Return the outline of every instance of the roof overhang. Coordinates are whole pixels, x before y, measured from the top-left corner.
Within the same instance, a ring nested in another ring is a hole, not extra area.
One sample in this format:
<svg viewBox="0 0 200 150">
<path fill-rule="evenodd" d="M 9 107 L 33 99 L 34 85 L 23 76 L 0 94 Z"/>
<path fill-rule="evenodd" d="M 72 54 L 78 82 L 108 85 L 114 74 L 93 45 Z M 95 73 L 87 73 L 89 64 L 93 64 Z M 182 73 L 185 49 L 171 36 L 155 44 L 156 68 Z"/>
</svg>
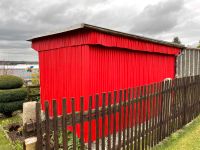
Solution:
<svg viewBox="0 0 200 150">
<path fill-rule="evenodd" d="M 113 35 L 117 36 L 121 36 L 135 39 L 150 42 L 155 43 L 172 47 L 181 48 L 179 49 L 185 48 L 185 46 L 181 44 L 171 43 L 173 42 L 168 42 L 160 40 L 158 40 L 142 36 L 131 34 L 123 32 L 113 30 L 96 26 L 83 23 L 81 24 L 75 25 L 67 28 L 67 29 L 60 31 L 53 32 L 42 35 L 37 36 L 32 38 L 26 41 L 32 41 L 42 39 L 47 37 L 51 37 L 57 35 L 58 35 L 69 32 L 81 29 L 88 29 L 97 31 Z"/>
</svg>

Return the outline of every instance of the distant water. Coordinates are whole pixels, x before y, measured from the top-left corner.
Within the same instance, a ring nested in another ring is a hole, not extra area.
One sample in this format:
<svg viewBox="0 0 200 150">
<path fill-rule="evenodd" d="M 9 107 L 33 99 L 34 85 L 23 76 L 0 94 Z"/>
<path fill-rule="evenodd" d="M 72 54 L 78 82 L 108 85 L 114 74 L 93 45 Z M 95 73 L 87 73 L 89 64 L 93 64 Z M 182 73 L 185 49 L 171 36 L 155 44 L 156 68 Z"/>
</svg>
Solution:
<svg viewBox="0 0 200 150">
<path fill-rule="evenodd" d="M 15 68 L 3 69 L 3 67 L 0 67 L 0 75 L 7 74 L 18 76 L 26 80 L 28 80 L 32 78 L 32 74 L 38 72 L 38 69 L 33 69 L 32 72 L 28 72 L 27 69 L 28 68 Z"/>
</svg>

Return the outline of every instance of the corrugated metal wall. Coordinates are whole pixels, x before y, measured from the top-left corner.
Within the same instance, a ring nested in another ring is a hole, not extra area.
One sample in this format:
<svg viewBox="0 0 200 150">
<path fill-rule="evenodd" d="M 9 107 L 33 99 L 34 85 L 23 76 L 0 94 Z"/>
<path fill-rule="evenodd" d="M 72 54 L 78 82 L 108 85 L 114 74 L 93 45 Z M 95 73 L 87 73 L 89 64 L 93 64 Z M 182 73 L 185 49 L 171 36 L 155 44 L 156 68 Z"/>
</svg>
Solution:
<svg viewBox="0 0 200 150">
<path fill-rule="evenodd" d="M 40 68 L 40 78 L 41 94 L 41 98 L 42 108 L 44 108 L 44 101 L 48 100 L 50 103 L 49 108 L 50 106 L 50 114 L 52 114 L 52 106 L 51 102 L 53 98 L 57 100 L 58 108 L 58 114 L 61 114 L 62 110 L 62 103 L 61 101 L 63 97 L 69 98 L 74 97 L 79 100 L 80 96 L 90 95 L 87 93 L 88 89 L 87 85 L 89 84 L 88 74 L 89 74 L 88 68 L 89 64 L 89 48 L 86 44 L 82 46 L 70 47 L 58 48 L 60 49 L 39 52 Z M 71 112 L 71 107 L 68 107 L 67 110 Z M 69 104 L 67 100 L 67 104 L 70 105 L 70 102 Z"/>
<path fill-rule="evenodd" d="M 81 46 L 59 48 L 54 50 L 44 51 L 39 52 L 40 68 L 41 96 L 41 103 L 43 104 L 47 99 L 50 103 L 50 114 L 52 114 L 52 99 L 56 99 L 58 106 L 58 114 L 61 114 L 62 110 L 61 101 L 63 97 L 67 97 L 67 106 L 71 105 L 69 98 L 74 96 L 76 100 L 76 110 L 78 111 L 80 106 L 80 102 L 79 100 L 80 96 L 84 96 L 84 109 L 87 110 L 89 101 L 88 97 L 91 95 L 95 96 L 95 93 L 99 93 L 122 89 L 126 89 L 132 87 L 147 84 L 164 80 L 166 78 L 174 78 L 175 74 L 175 56 L 171 55 L 155 53 L 149 53 L 117 48 L 98 46 L 81 45 Z M 88 134 L 87 122 L 85 123 L 84 138 L 87 142 Z M 95 140 L 95 120 L 92 124 L 93 131 L 92 139 Z M 78 125 L 77 128 L 77 133 L 80 137 L 80 130 Z M 100 95 L 99 105 L 101 106 L 102 102 L 102 99 Z M 71 107 L 67 107 L 68 112 L 71 112 Z M 93 109 L 95 106 L 95 102 L 93 102 Z M 105 129 L 105 136 L 108 132 Z M 104 123 L 107 124 L 107 118 Z M 101 130 L 101 125 L 98 126 Z M 118 126 L 115 127 L 118 131 Z M 42 105 L 43 109 L 44 105 Z"/>
<path fill-rule="evenodd" d="M 167 78 L 174 78 L 175 74 L 175 55 L 167 55 L 155 53 L 148 53 L 116 48 L 112 48 L 100 46 L 91 46 L 85 45 L 83 46 L 69 47 L 46 51 L 39 52 L 40 68 L 41 97 L 42 105 L 46 99 L 50 101 L 55 98 L 58 102 L 58 113 L 61 114 L 61 99 L 64 97 L 68 98 L 73 97 L 78 99 L 82 96 L 88 97 L 96 93 L 100 93 L 105 92 L 133 87 L 151 83 L 155 82 L 159 82 Z M 79 104 L 77 103 L 76 109 L 79 110 Z M 51 105 L 50 103 L 50 111 L 51 109 Z M 85 104 L 87 105 L 87 101 Z"/>
<path fill-rule="evenodd" d="M 130 87 L 134 87 L 151 83 L 163 81 L 166 78 L 174 78 L 175 74 L 175 55 L 169 55 L 154 53 L 148 53 L 128 50 L 116 48 L 112 48 L 99 46 L 90 46 L 90 55 L 89 78 L 90 80 L 88 84 L 90 85 L 89 92 L 91 94 L 104 92 L 116 90 L 129 88 Z"/>
<path fill-rule="evenodd" d="M 176 68 L 176 77 L 182 77 L 194 75 L 199 75 L 200 73 L 200 49 L 197 49 L 190 48 L 182 50 L 181 54 L 178 57 L 177 55 Z"/>
</svg>

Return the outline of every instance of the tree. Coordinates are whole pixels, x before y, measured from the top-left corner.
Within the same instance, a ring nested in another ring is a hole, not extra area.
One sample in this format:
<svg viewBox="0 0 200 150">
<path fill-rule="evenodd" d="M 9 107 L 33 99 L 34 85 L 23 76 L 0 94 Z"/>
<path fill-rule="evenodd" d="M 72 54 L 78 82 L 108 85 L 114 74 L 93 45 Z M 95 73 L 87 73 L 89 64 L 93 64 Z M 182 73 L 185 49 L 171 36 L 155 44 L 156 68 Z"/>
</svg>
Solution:
<svg viewBox="0 0 200 150">
<path fill-rule="evenodd" d="M 198 48 L 200 48 L 200 40 L 197 47 Z"/>
<path fill-rule="evenodd" d="M 181 44 L 181 42 L 179 38 L 180 37 L 174 37 L 173 42 L 173 43 L 180 44 Z"/>
</svg>

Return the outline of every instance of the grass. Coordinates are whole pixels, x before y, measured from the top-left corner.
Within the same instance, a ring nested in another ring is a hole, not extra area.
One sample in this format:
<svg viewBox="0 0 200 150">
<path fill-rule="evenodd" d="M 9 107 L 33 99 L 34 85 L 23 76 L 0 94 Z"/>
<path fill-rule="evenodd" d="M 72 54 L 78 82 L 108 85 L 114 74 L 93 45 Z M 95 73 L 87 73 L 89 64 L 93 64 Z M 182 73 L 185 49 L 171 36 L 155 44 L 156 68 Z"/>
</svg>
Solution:
<svg viewBox="0 0 200 150">
<path fill-rule="evenodd" d="M 10 124 L 15 123 L 21 123 L 22 121 L 21 117 L 19 115 L 15 115 L 17 116 L 1 119 L 0 120 L 0 126 L 3 127 L 4 127 Z"/>
<path fill-rule="evenodd" d="M 5 150 L 9 149 L 13 149 L 12 145 L 8 139 L 6 137 L 2 129 L 0 129 L 0 141 L 1 145 L 0 143 L 0 149 Z"/>
<path fill-rule="evenodd" d="M 6 136 L 5 132 L 3 128 L 4 127 L 10 124 L 14 123 L 18 123 L 22 122 L 22 120 L 20 116 L 18 115 L 13 117 L 2 119 L 0 119 L 0 150 L 22 150 L 22 144 L 18 141 L 13 142 L 9 140 Z"/>
<path fill-rule="evenodd" d="M 187 125 L 182 129 L 173 134 L 168 138 L 155 147 L 154 150 L 200 150 L 200 116 L 193 121 Z M 13 150 L 22 150 L 22 144 L 17 141 L 16 142 L 12 142 L 8 140 L 3 130 L 3 127 L 13 123 L 17 123 L 22 121 L 20 116 L 17 116 L 9 118 L 1 119 L 0 120 L 0 150 L 8 150 L 6 149 Z"/>
<path fill-rule="evenodd" d="M 187 125 L 186 126 L 175 133 L 174 133 L 168 138 L 162 142 L 153 149 L 158 150 L 200 150 L 200 117 L 199 115 L 196 119 Z"/>
</svg>

